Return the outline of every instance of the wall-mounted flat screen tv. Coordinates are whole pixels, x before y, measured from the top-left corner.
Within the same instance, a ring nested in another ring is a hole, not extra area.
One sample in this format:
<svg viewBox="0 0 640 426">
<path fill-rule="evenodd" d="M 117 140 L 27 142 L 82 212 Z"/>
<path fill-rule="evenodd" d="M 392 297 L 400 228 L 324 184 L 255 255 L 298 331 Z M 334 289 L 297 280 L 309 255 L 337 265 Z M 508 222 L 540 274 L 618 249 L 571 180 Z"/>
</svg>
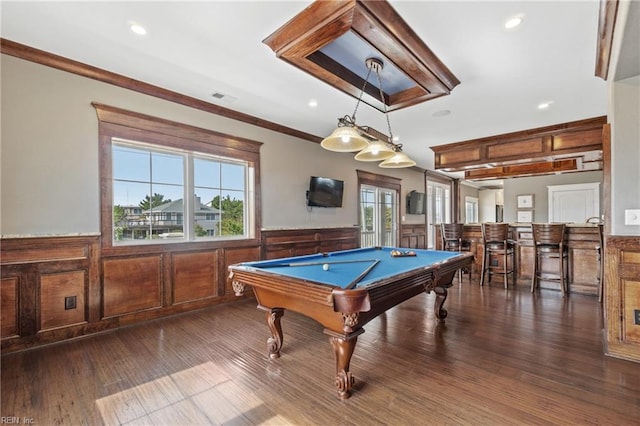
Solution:
<svg viewBox="0 0 640 426">
<path fill-rule="evenodd" d="M 414 190 L 407 194 L 407 214 L 425 214 L 425 194 Z"/>
<path fill-rule="evenodd" d="M 307 205 L 311 207 L 342 207 L 343 192 L 344 184 L 342 180 L 333 179 L 329 178 L 312 176 L 310 179 L 309 189 L 307 192 Z"/>
</svg>

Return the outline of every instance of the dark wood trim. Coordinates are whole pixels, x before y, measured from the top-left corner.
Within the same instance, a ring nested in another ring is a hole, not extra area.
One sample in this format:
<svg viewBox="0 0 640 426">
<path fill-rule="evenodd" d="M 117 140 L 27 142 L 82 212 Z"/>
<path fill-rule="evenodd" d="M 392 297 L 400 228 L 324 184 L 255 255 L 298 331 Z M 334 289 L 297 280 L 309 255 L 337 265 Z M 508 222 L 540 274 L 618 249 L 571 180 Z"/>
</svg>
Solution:
<svg viewBox="0 0 640 426">
<path fill-rule="evenodd" d="M 391 95 L 387 94 L 383 104 L 376 90 L 365 91 L 362 101 L 383 112 L 403 108 L 448 94 L 460 83 L 455 76 L 424 43 L 387 1 L 352 0 L 348 1 L 322 1 L 314 2 L 262 41 L 275 52 L 276 56 L 355 98 L 360 96 L 364 80 L 346 67 L 326 57 L 320 50 L 350 31 L 368 43 L 374 51 L 378 52 L 381 58 L 385 58 L 406 74 L 415 83 L 413 87 Z"/>
<path fill-rule="evenodd" d="M 452 184 L 452 183 L 455 179 L 449 176 L 442 173 L 436 172 L 438 171 L 425 170 L 424 172 L 425 178 L 425 182 L 427 181 L 431 181 L 443 184 Z M 425 191 L 426 189 L 426 184 L 425 186 Z"/>
<path fill-rule="evenodd" d="M 517 164 L 488 168 L 481 168 L 465 171 L 465 180 L 489 180 L 513 177 L 538 176 L 552 174 L 556 174 L 562 172 L 568 172 L 585 171 L 580 169 L 576 158 L 566 159 L 525 164 Z M 598 170 L 602 169 L 600 161 L 588 170 Z"/>
<path fill-rule="evenodd" d="M 260 240 L 261 218 L 260 157 L 259 151 L 262 143 L 172 121 L 93 102 L 99 121 L 99 159 L 101 199 L 101 221 L 102 245 L 105 255 L 130 253 L 128 254 L 157 253 L 191 250 L 199 248 L 221 248 L 229 246 L 256 246 Z M 255 184 L 254 190 L 255 200 L 253 238 L 236 241 L 211 241 L 114 247 L 109 236 L 113 235 L 112 224 L 113 211 L 111 143 L 114 137 L 151 143 L 160 145 L 223 156 L 247 161 L 254 170 Z"/>
<path fill-rule="evenodd" d="M 604 235 L 610 234 L 611 230 L 611 153 L 611 123 L 606 123 L 603 127 L 603 174 L 603 212 L 605 220 L 604 223 Z"/>
<path fill-rule="evenodd" d="M 310 134 L 253 116 L 210 103 L 121 75 L 53 54 L 2 38 L 0 42 L 0 52 L 12 56 L 95 80 L 141 93 L 189 107 L 235 120 L 312 142 L 319 143 L 323 141 L 321 137 Z"/>
<path fill-rule="evenodd" d="M 598 35 L 595 70 L 595 75 L 607 81 L 610 63 L 613 38 L 617 15 L 618 4 L 618 0 L 600 0 L 598 23 Z"/>
<path fill-rule="evenodd" d="M 436 146 L 430 147 L 434 152 L 434 162 L 436 170 L 449 171 L 465 171 L 477 168 L 484 168 L 488 165 L 493 167 L 517 164 L 540 162 L 544 160 L 570 159 L 584 156 L 584 164 L 596 161 L 593 157 L 602 156 L 602 128 L 607 122 L 606 116 L 592 118 L 548 126 Z"/>
</svg>

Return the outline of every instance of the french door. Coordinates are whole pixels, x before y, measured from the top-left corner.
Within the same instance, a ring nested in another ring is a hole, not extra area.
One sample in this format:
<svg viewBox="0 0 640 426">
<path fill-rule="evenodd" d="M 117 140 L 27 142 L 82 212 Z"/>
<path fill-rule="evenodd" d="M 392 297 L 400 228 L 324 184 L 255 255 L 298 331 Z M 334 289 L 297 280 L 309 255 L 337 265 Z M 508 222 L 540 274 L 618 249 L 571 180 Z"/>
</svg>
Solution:
<svg viewBox="0 0 640 426">
<path fill-rule="evenodd" d="M 360 187 L 360 215 L 361 247 L 384 246 L 388 246 L 395 247 L 397 243 L 396 239 L 398 218 L 397 217 L 398 206 L 397 205 L 398 195 L 396 190 L 361 184 Z"/>
<path fill-rule="evenodd" d="M 428 248 L 435 248 L 435 230 L 434 225 L 438 225 L 442 223 L 450 223 L 451 219 L 451 185 L 428 181 L 427 186 L 427 203 L 426 210 L 427 214 L 428 232 Z"/>
</svg>

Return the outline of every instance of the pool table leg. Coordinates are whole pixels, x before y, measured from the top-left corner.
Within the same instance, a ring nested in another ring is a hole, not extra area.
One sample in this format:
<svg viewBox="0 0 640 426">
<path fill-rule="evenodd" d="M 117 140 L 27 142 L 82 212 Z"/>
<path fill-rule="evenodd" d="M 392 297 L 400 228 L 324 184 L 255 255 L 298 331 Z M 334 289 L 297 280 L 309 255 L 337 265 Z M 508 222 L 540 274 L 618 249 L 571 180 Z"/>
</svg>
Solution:
<svg viewBox="0 0 640 426">
<path fill-rule="evenodd" d="M 437 286 L 439 287 L 434 287 L 434 291 L 436 295 L 434 311 L 436 316 L 439 320 L 444 320 L 448 314 L 447 310 L 442 307 L 447 298 L 448 292 L 446 288 Z"/>
<path fill-rule="evenodd" d="M 268 310 L 266 314 L 267 322 L 272 335 L 273 336 L 267 339 L 267 346 L 269 357 L 272 359 L 280 357 L 280 352 L 283 342 L 283 334 L 281 324 L 281 318 L 284 314 L 284 309 L 280 308 L 273 308 Z"/>
<path fill-rule="evenodd" d="M 349 370 L 350 362 L 357 340 L 357 336 L 349 338 L 337 337 L 331 336 L 330 341 L 333 347 L 336 361 L 336 372 L 335 383 L 338 389 L 338 395 L 342 400 L 349 398 L 351 394 L 351 390 L 355 381 L 355 379 Z"/>
</svg>

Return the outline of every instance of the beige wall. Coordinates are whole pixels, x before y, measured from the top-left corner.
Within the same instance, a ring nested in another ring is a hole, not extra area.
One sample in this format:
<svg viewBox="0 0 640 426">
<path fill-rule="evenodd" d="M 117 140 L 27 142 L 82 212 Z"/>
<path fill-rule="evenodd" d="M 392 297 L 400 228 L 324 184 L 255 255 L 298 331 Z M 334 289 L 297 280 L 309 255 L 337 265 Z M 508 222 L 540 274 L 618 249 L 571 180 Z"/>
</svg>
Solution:
<svg viewBox="0 0 640 426">
<path fill-rule="evenodd" d="M 504 222 L 517 222 L 517 196 L 523 194 L 532 194 L 534 197 L 533 222 L 548 222 L 548 186 L 553 185 L 560 185 L 586 183 L 598 183 L 602 184 L 603 178 L 603 171 L 591 171 L 589 172 L 580 172 L 557 175 L 534 176 L 510 179 L 505 179 L 503 184 L 504 190 Z M 601 212 L 605 211 L 602 201 L 602 186 L 600 186 L 600 193 L 601 197 L 600 208 Z"/>
<path fill-rule="evenodd" d="M 325 151 L 317 144 L 211 114 L 2 54 L 1 86 L 2 96 L 0 224 L 2 236 L 30 236 L 95 234 L 99 232 L 98 121 L 91 102 L 97 102 L 261 142 L 262 220 L 262 228 L 348 226 L 357 224 L 357 187 L 356 168 L 402 179 L 401 209 L 404 216 L 404 197 L 409 190 L 424 187 L 422 173 L 410 170 L 382 170 L 375 164 L 356 162 L 351 155 Z M 344 207 L 337 209 L 306 209 L 305 194 L 311 174 L 345 180 Z M 407 223 L 418 222 L 423 218 L 408 216 Z"/>
<path fill-rule="evenodd" d="M 618 12 L 612 45 L 611 62 L 607 80 L 609 93 L 608 119 L 611 124 L 611 204 L 610 235 L 640 235 L 640 225 L 625 225 L 625 209 L 640 209 L 640 63 L 639 59 L 640 45 L 640 3 L 636 1 L 621 1 L 618 6 Z"/>
</svg>

